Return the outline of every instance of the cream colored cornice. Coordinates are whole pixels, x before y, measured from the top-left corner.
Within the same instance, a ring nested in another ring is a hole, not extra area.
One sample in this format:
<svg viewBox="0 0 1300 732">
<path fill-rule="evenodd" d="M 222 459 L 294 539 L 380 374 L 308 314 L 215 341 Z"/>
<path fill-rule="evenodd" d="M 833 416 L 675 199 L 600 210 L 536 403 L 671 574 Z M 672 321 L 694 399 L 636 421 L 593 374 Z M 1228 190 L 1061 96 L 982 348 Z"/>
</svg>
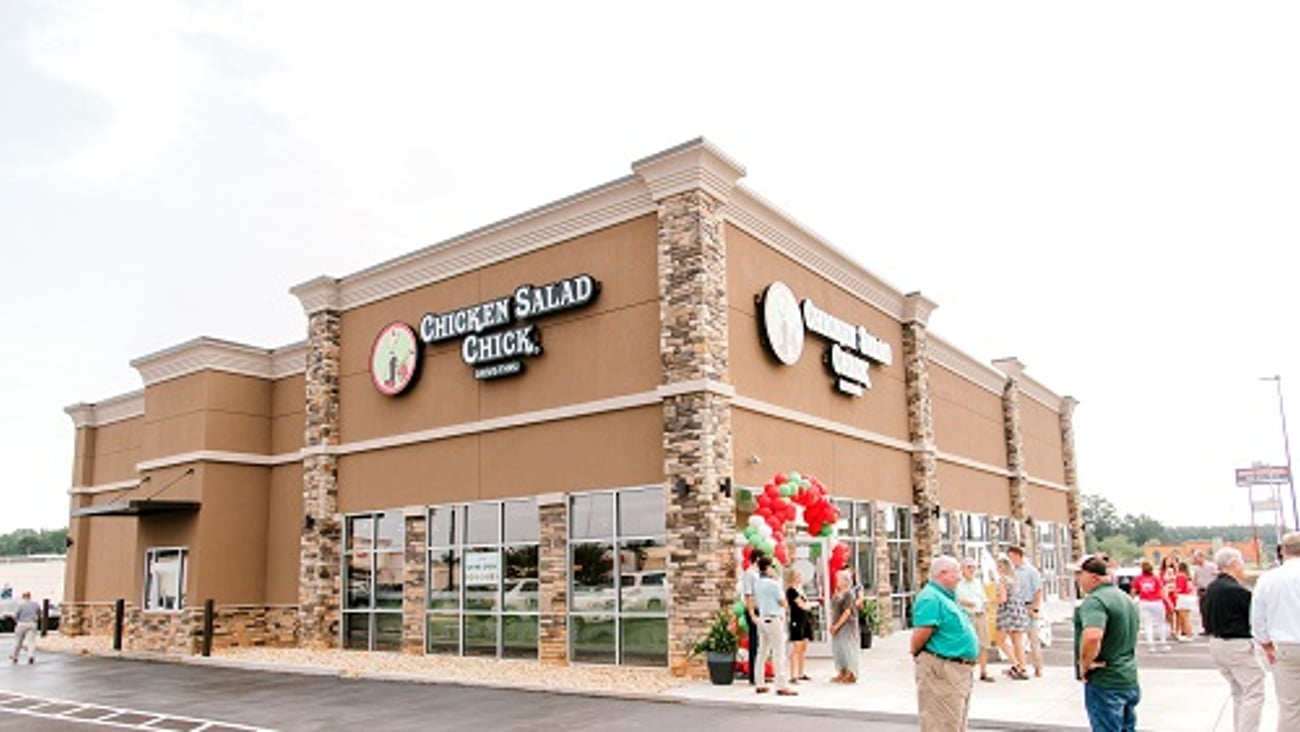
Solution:
<svg viewBox="0 0 1300 732">
<path fill-rule="evenodd" d="M 90 495 L 108 492 L 119 491 L 123 491 L 140 485 L 141 479 L 136 478 L 127 480 L 88 486 L 74 486 L 67 492 L 72 495 Z"/>
<path fill-rule="evenodd" d="M 931 332 L 926 340 L 927 348 L 926 356 L 930 361 L 983 388 L 992 393 L 1002 395 L 1006 377 L 1001 373 L 973 358 Z"/>
<path fill-rule="evenodd" d="M 633 162 L 632 167 L 635 174 L 648 186 L 652 199 L 659 202 L 670 196 L 691 190 L 702 190 L 721 201 L 726 201 L 737 181 L 746 174 L 744 167 L 701 137 Z"/>
<path fill-rule="evenodd" d="M 137 391 L 113 397 L 96 403 L 80 403 L 68 406 L 64 411 L 73 419 L 75 428 L 96 427 L 144 415 L 144 391 Z"/>
<path fill-rule="evenodd" d="M 733 191 L 724 210 L 725 217 L 734 225 L 750 234 L 763 243 L 897 320 L 903 317 L 904 296 L 898 289 L 867 271 L 845 254 L 785 213 L 742 185 L 738 185 Z"/>
<path fill-rule="evenodd" d="M 302 457 L 301 452 L 297 451 L 272 455 L 211 450 L 200 450 L 162 457 L 137 463 L 135 469 L 141 473 L 185 464 L 205 462 L 270 467 L 299 462 Z"/>
<path fill-rule="evenodd" d="M 305 372 L 306 368 L 306 360 L 308 345 L 306 340 L 274 349 L 271 354 L 271 370 L 272 378 L 279 379 Z"/>
<path fill-rule="evenodd" d="M 322 277 L 292 288 L 291 292 L 298 296 L 308 314 L 325 309 L 348 310 L 412 290 L 589 233 L 653 213 L 656 208 L 644 183 L 633 176 L 623 178 L 560 200 L 336 280 Z M 332 299 L 323 293 L 329 290 L 329 283 L 337 283 L 337 297 Z"/>
<path fill-rule="evenodd" d="M 905 323 L 917 323 L 923 327 L 927 327 L 930 315 L 938 304 L 918 292 L 906 293 L 901 320 Z"/>
<path fill-rule="evenodd" d="M 201 337 L 181 344 L 131 361 L 131 365 L 139 371 L 146 387 L 164 381 L 204 370 L 213 370 L 268 379 L 276 378 L 273 362 L 273 351 L 222 340 Z"/>
<path fill-rule="evenodd" d="M 334 278 L 326 276 L 320 276 L 290 288 L 290 292 L 299 299 L 305 313 L 309 316 L 322 311 L 336 311 L 341 309 L 340 282 Z"/>
<path fill-rule="evenodd" d="M 1058 414 L 1064 410 L 1064 399 L 1025 373 L 1026 365 L 1014 356 L 994 360 L 992 364 L 1008 378 L 1016 380 L 1020 392 Z"/>
</svg>

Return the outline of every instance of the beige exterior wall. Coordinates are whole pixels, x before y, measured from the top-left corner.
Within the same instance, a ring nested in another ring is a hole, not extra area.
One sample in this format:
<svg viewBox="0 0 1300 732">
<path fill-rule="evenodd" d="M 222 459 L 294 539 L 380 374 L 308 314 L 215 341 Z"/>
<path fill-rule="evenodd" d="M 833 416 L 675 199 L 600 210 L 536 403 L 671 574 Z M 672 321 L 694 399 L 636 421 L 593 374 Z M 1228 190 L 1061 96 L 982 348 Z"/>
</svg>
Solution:
<svg viewBox="0 0 1300 732">
<path fill-rule="evenodd" d="M 142 452 L 143 418 L 131 418 L 94 428 L 84 428 L 78 432 L 89 432 L 87 442 L 92 451 L 88 465 L 89 481 L 81 485 L 99 485 L 137 478 L 136 465 L 140 460 Z"/>
<path fill-rule="evenodd" d="M 1063 490 L 1030 484 L 1028 491 L 1028 513 L 1037 521 L 1050 521 L 1055 523 L 1068 524 L 1069 520 L 1069 515 L 1067 503 L 1067 492 Z"/>
<path fill-rule="evenodd" d="M 932 406 L 934 417 L 936 446 L 940 451 L 1000 468 L 1007 468 L 1007 451 L 1003 425 L 1002 397 L 932 362 L 929 371 Z"/>
<path fill-rule="evenodd" d="M 736 459 L 736 481 L 739 485 L 761 487 L 777 473 L 795 470 L 818 477 L 836 497 L 871 499 L 900 503 L 911 503 L 910 460 L 908 452 L 860 441 L 831 432 L 748 411 L 736 409 L 732 418 Z M 761 460 L 757 465 L 749 461 L 755 454 Z"/>
<path fill-rule="evenodd" d="M 64 599 L 70 602 L 110 602 L 118 598 L 124 598 L 130 603 L 139 604 L 135 591 L 137 575 L 142 571 L 143 556 L 137 562 L 134 558 L 137 544 L 137 520 L 129 517 L 101 517 L 78 520 L 77 543 L 84 543 L 87 549 L 79 576 L 85 581 L 80 596 L 69 593 Z"/>
<path fill-rule="evenodd" d="M 344 313 L 340 381 L 340 415 L 343 444 L 652 390 L 660 383 L 655 219 L 644 217 L 549 248 Z M 601 293 L 593 305 L 537 320 L 544 352 L 540 357 L 525 359 L 526 372 L 519 376 L 485 382 L 474 381 L 471 368 L 460 359 L 460 338 L 424 350 L 420 380 L 399 398 L 380 395 L 371 382 L 368 361 L 375 334 L 390 321 L 402 321 L 416 327 L 425 312 L 445 312 L 511 294 L 521 284 L 542 284 L 582 273 L 590 274 L 603 284 Z"/>
<path fill-rule="evenodd" d="M 190 604 L 197 605 L 210 597 L 220 604 L 253 604 L 265 602 L 268 530 L 268 496 L 271 471 L 265 467 L 222 464 L 208 464 L 201 467 L 204 501 L 198 515 L 196 540 L 191 542 Z"/>
<path fill-rule="evenodd" d="M 1064 483 L 1064 465 L 1061 438 L 1060 418 L 1058 413 L 1049 409 L 1036 400 L 1022 395 L 1020 403 L 1026 470 L 1030 476 L 1060 484 Z"/>
<path fill-rule="evenodd" d="M 275 381 L 272 391 L 270 415 L 271 419 L 270 432 L 271 436 L 270 453 L 277 455 L 296 452 L 302 448 L 305 422 L 304 415 L 305 394 L 304 377 L 301 373 Z"/>
<path fill-rule="evenodd" d="M 938 466 L 939 504 L 945 510 L 956 510 L 973 513 L 982 513 L 1003 516 L 1010 516 L 1010 498 L 1008 478 L 987 472 L 940 460 Z"/>
<path fill-rule="evenodd" d="M 783 256 L 732 225 L 726 231 L 728 252 L 729 344 L 731 382 L 736 386 L 738 395 L 751 396 L 776 405 L 897 439 L 908 441 L 900 323 L 831 284 L 798 263 Z M 820 308 L 844 320 L 866 327 L 872 334 L 890 344 L 895 355 L 891 366 L 871 366 L 872 388 L 860 399 L 836 392 L 832 376 L 821 361 L 828 344 L 819 336 L 808 333 L 802 357 L 792 367 L 779 364 L 767 352 L 762 343 L 754 298 L 777 279 L 789 285 L 799 300 L 812 299 Z M 737 444 L 737 459 L 746 452 Z"/>
<path fill-rule="evenodd" d="M 271 604 L 295 604 L 297 600 L 300 548 L 300 535 L 303 518 L 302 499 L 302 488 L 303 480 L 301 463 L 274 468 L 271 474 L 267 507 L 266 603 Z"/>
</svg>

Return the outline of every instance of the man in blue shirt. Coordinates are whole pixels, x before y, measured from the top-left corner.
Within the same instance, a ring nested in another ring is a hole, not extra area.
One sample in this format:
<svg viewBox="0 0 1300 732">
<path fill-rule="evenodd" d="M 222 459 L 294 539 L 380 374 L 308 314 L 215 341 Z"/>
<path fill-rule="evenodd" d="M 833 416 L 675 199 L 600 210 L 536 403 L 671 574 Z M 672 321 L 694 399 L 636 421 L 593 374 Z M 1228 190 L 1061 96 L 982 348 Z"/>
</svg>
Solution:
<svg viewBox="0 0 1300 732">
<path fill-rule="evenodd" d="M 916 595 L 913 607 L 913 631 L 911 639 L 911 652 L 914 658 L 920 730 L 924 732 L 960 732 L 966 729 L 972 683 L 972 671 L 979 652 L 977 636 L 969 616 L 955 600 L 955 590 L 961 579 L 960 563 L 954 557 L 943 555 L 932 560 L 929 583 Z"/>
<path fill-rule="evenodd" d="M 760 577 L 755 586 L 754 601 L 758 613 L 759 631 L 758 653 L 752 662 L 755 666 L 756 681 L 761 678 L 767 658 L 772 655 L 776 673 L 777 695 L 794 696 L 798 693 L 788 687 L 789 680 L 786 666 L 785 637 L 787 601 L 782 583 L 774 576 L 772 558 L 764 556 L 757 561 Z M 761 682 L 757 682 L 757 693 L 767 693 L 766 678 Z"/>
</svg>

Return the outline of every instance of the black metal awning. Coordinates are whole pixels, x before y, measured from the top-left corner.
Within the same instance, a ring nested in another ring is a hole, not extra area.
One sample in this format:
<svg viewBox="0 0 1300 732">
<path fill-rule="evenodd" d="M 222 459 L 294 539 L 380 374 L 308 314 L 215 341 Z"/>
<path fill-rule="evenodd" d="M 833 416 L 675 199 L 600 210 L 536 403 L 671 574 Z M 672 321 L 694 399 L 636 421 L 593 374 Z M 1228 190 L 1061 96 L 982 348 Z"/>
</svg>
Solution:
<svg viewBox="0 0 1300 732">
<path fill-rule="evenodd" d="M 120 501 L 105 504 L 88 506 L 71 511 L 71 517 L 116 516 L 145 516 L 170 513 L 193 513 L 200 509 L 200 502 L 192 500 L 159 500 L 137 499 Z"/>
</svg>

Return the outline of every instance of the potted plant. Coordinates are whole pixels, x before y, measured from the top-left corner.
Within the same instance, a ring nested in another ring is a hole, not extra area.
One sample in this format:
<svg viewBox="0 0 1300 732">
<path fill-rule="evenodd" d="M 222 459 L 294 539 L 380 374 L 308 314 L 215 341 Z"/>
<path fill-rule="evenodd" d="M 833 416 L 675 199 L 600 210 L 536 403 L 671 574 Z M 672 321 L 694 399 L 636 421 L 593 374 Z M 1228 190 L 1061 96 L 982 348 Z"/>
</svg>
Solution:
<svg viewBox="0 0 1300 732">
<path fill-rule="evenodd" d="M 860 648 L 865 649 L 871 649 L 873 637 L 880 634 L 883 626 L 877 598 L 869 597 L 863 600 L 859 607 Z"/>
<path fill-rule="evenodd" d="M 725 610 L 719 612 L 710 625 L 704 637 L 694 642 L 690 648 L 690 655 L 705 654 L 711 680 L 714 685 L 728 685 L 733 682 L 735 673 L 734 668 L 737 649 L 737 638 L 732 629 L 733 614 Z"/>
</svg>

